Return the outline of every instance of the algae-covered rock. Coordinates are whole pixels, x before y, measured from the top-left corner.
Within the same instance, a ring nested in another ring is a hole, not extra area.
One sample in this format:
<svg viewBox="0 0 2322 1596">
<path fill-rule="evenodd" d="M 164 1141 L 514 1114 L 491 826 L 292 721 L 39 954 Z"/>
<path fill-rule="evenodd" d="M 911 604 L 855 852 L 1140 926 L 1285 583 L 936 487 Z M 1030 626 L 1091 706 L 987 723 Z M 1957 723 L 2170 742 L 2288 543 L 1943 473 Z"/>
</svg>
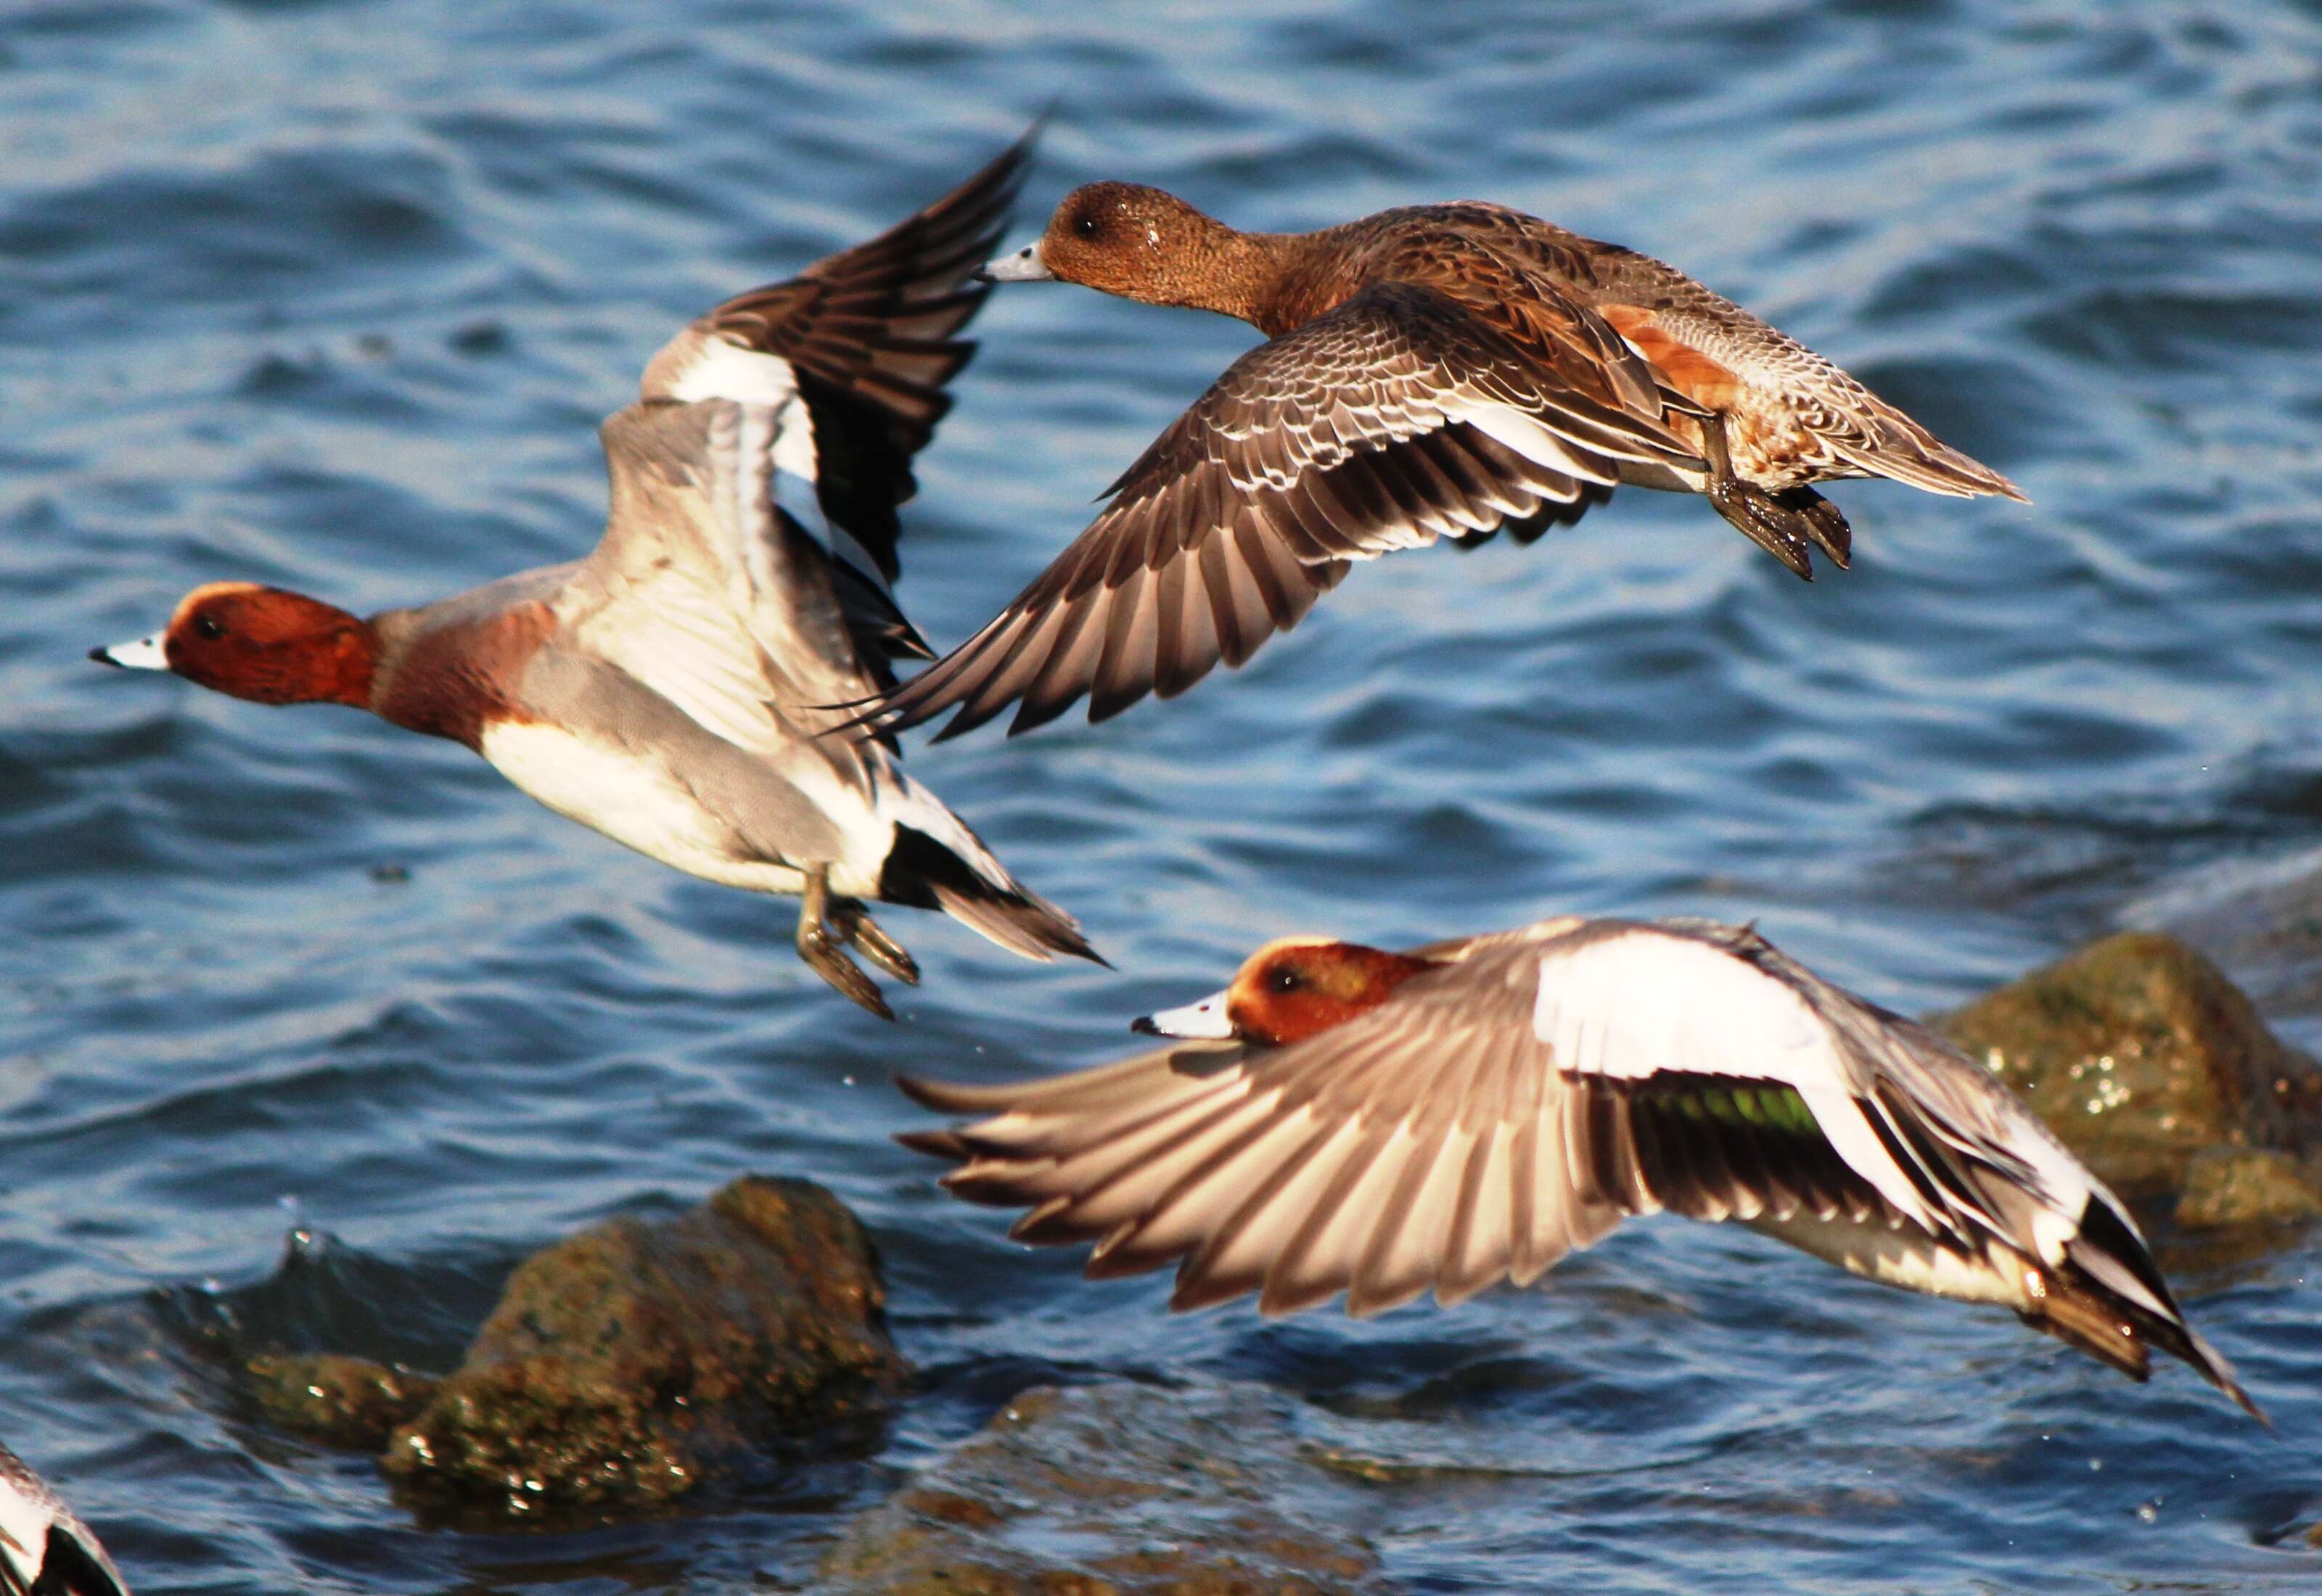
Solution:
<svg viewBox="0 0 2322 1596">
<path fill-rule="evenodd" d="M 1072 1389 L 1038 1388 L 1019 1395 L 980 1432 L 888 1501 L 854 1520 L 825 1561 L 818 1591 L 846 1596 L 1327 1596 L 1383 1590 L 1370 1548 L 1340 1527 L 1360 1499 L 1351 1487 L 1303 1455 L 1284 1399 L 1258 1385 L 1209 1385 L 1171 1391 L 1120 1382 Z"/>
<path fill-rule="evenodd" d="M 518 1266 L 462 1365 L 389 1443 L 383 1465 L 404 1487 L 431 1504 L 474 1516 L 550 1521 L 646 1508 L 691 1489 L 724 1458 L 805 1440 L 854 1446 L 873 1436 L 889 1398 L 909 1373 L 883 1329 L 883 1291 L 873 1251 L 854 1216 L 830 1194 L 808 1182 L 750 1177 L 731 1183 L 699 1208 L 659 1225 L 619 1218 L 546 1248 Z"/>
<path fill-rule="evenodd" d="M 267 1418 L 295 1434 L 333 1446 L 374 1451 L 384 1446 L 394 1429 L 415 1416 L 433 1394 L 438 1382 L 435 1377 L 363 1358 L 326 1354 L 262 1354 L 246 1360 L 247 1388 Z"/>
<path fill-rule="evenodd" d="M 2174 1216 L 2180 1225 L 2204 1227 L 2290 1223 L 2322 1215 L 2322 1191 L 2310 1182 L 2298 1160 L 2284 1153 L 2263 1149 L 2215 1148 L 2195 1157 L 2188 1172 L 2184 1193 Z"/>
<path fill-rule="evenodd" d="M 2302 1151 L 2322 1089 L 2314 1064 L 2276 1040 L 2243 994 L 2201 954 L 2164 935 L 2137 932 L 2107 937 L 1936 1022 L 1971 1055 L 1988 1063 L 2106 1181 L 2128 1196 L 2179 1191 L 2196 1154 L 2218 1145 Z"/>
</svg>

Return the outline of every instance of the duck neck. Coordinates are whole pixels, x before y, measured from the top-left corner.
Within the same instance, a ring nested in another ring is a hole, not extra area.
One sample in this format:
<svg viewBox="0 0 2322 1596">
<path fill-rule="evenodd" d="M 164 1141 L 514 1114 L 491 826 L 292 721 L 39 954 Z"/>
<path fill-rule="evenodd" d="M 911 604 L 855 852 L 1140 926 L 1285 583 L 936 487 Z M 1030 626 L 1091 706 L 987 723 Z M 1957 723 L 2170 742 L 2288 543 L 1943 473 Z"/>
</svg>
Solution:
<svg viewBox="0 0 2322 1596">
<path fill-rule="evenodd" d="M 321 700 L 364 709 L 370 709 L 379 670 L 381 651 L 379 634 L 370 621 L 351 616 L 354 623 L 337 641 L 327 672 L 318 684 L 327 690 Z"/>
<path fill-rule="evenodd" d="M 1175 304 L 1224 314 L 1254 324 L 1272 337 L 1299 324 L 1315 312 L 1306 307 L 1310 235 L 1242 232 L 1204 216 L 1202 238 L 1173 285 L 1176 291 L 1167 296 Z"/>
</svg>

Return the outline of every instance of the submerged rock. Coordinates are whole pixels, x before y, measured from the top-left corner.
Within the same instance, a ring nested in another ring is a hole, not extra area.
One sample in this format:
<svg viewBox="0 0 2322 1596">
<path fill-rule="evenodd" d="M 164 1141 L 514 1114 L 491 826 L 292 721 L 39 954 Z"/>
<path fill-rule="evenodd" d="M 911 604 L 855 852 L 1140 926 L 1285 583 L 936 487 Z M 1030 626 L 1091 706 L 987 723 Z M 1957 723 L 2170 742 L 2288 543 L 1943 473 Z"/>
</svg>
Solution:
<svg viewBox="0 0 2322 1596">
<path fill-rule="evenodd" d="M 883 1328 L 884 1295 L 874 1254 L 856 1218 L 831 1194 L 808 1182 L 749 1177 L 732 1182 L 700 1207 L 663 1223 L 618 1218 L 546 1248 L 519 1265 L 462 1364 L 392 1436 L 382 1460 L 389 1474 L 429 1505 L 470 1517 L 543 1521 L 643 1509 L 690 1490 L 726 1458 L 806 1441 L 854 1447 L 875 1436 L 889 1399 L 910 1372 Z"/>
<path fill-rule="evenodd" d="M 265 1354 L 250 1358 L 243 1367 L 249 1390 L 266 1418 L 294 1434 L 327 1445 L 354 1450 L 376 1450 L 383 1446 L 395 1428 L 417 1414 L 439 1384 L 436 1377 L 364 1358 L 330 1354 Z"/>
<path fill-rule="evenodd" d="M 2132 932 L 2104 938 L 1935 1022 L 1970 1054 L 1988 1063 L 2096 1172 L 2127 1197 L 2181 1192 L 2197 1156 L 2217 1147 L 2270 1149 L 2295 1155 L 2306 1151 L 2322 1100 L 2322 1077 L 2312 1062 L 2277 1041 L 2244 995 L 2204 956 L 2164 934 Z"/>
<path fill-rule="evenodd" d="M 1119 1382 L 1072 1389 L 1038 1388 L 1017 1396 L 990 1424 L 888 1501 L 855 1519 L 824 1562 L 818 1591 L 846 1596 L 1334 1596 L 1384 1590 L 1370 1547 L 1339 1525 L 1359 1509 L 1358 1491 L 1303 1455 L 1283 1398 L 1260 1385 L 1206 1385 L 1174 1391 Z"/>
<path fill-rule="evenodd" d="M 2322 1216 L 2322 1194 L 2299 1162 L 2284 1153 L 2263 1149 L 2216 1148 L 2197 1156 L 2189 1169 L 2185 1190 L 2174 1216 L 2180 1225 L 2202 1227 L 2287 1224 Z"/>
</svg>

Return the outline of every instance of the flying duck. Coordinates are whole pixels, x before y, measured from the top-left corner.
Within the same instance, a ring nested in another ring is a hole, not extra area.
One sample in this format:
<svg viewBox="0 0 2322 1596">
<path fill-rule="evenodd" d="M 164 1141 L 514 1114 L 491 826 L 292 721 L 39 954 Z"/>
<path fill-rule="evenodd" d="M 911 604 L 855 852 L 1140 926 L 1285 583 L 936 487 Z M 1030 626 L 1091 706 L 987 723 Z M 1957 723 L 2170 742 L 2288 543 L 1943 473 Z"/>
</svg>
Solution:
<svg viewBox="0 0 2322 1596">
<path fill-rule="evenodd" d="M 1943 495 L 2024 497 L 2008 479 L 1946 444 L 1840 368 L 1669 265 L 1501 205 L 1478 201 L 1404 207 L 1307 234 L 1243 233 L 1150 187 L 1101 181 L 1069 194 L 1038 242 L 987 268 L 993 281 L 1071 280 L 1145 303 L 1215 311 L 1252 323 L 1271 340 L 1241 357 L 1115 481 L 1096 520 L 992 622 L 862 717 L 897 730 L 957 710 L 942 736 L 969 731 L 1015 703 L 1011 734 L 1046 723 L 1086 694 L 1096 722 L 1150 694 L 1177 695 L 1222 661 L 1238 668 L 1275 631 L 1289 629 L 1358 561 L 1449 537 L 1466 544 L 1506 527 L 1523 543 L 1578 517 L 1623 483 L 1704 494 L 1728 521 L 1804 579 L 1815 547 L 1843 568 L 1851 549 L 1847 521 L 1813 486 L 1841 478 L 1881 476 Z"/>
<path fill-rule="evenodd" d="M 639 397 L 601 426 L 611 497 L 604 537 L 585 560 L 523 572 L 433 603 L 361 617 L 310 597 L 247 582 L 211 582 L 187 595 L 160 634 L 91 652 L 103 663 L 169 670 L 213 689 L 261 703 L 329 702 L 365 709 L 405 728 L 463 743 L 546 807 L 674 868 L 724 885 L 802 898 L 795 945 L 809 966 L 858 1005 L 891 1018 L 879 988 L 848 954 L 850 946 L 900 980 L 917 982 L 916 962 L 864 910 L 868 901 L 941 909 L 1018 955 L 1098 957 L 1069 915 L 1020 885 L 955 814 L 898 768 L 890 743 L 821 736 L 846 716 L 815 708 L 891 686 L 893 657 L 930 654 L 884 586 L 897 576 L 898 507 L 915 489 L 910 464 L 951 403 L 943 388 L 975 348 L 957 335 L 991 291 L 969 278 L 997 242 L 1028 158 L 1029 134 L 961 187 L 879 237 L 718 306 L 681 331 L 645 367 Z M 812 488 L 800 514 L 826 522 L 835 556 L 774 496 L 783 476 Z"/>
<path fill-rule="evenodd" d="M 1195 1309 L 1255 1291 L 1265 1315 L 1290 1314 L 1344 1293 L 1348 1312 L 1367 1316 L 1431 1291 L 1449 1307 L 1505 1278 L 1522 1286 L 1632 1216 L 1660 1211 L 1745 1224 L 1856 1274 L 1918 1292 L 2009 1307 L 2027 1322 L 2143 1382 L 2155 1348 L 2183 1360 L 2253 1414 L 2259 1413 L 2224 1359 L 2189 1326 L 2127 1209 L 2022 1103 L 1936 1033 L 1822 981 L 1750 929 L 1705 922 L 1564 918 L 1397 953 L 1305 936 L 1270 943 L 1212 998 L 1138 1022 L 1139 1030 L 1187 1040 L 1105 1067 L 1000 1087 L 900 1081 L 915 1100 L 974 1122 L 898 1139 L 956 1164 L 943 1184 L 966 1200 L 1029 1209 L 1011 1233 L 1027 1243 L 1095 1243 L 1085 1272 L 1102 1278 L 1178 1264 L 1173 1309 Z"/>
</svg>

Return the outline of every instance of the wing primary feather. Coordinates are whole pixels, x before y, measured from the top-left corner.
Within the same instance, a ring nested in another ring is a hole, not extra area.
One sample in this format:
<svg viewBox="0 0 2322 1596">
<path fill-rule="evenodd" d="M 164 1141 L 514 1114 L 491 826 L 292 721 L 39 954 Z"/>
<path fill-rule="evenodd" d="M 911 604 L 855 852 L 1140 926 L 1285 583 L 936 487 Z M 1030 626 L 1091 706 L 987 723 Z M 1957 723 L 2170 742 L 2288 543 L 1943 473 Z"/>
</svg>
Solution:
<svg viewBox="0 0 2322 1596">
<path fill-rule="evenodd" d="M 1356 1201 L 1357 1195 L 1373 1178 L 1383 1153 L 1396 1136 L 1397 1122 L 1381 1116 L 1365 1128 L 1360 1141 L 1344 1158 L 1299 1227 L 1281 1248 L 1266 1274 L 1260 1302 L 1260 1312 L 1271 1316 L 1288 1314 L 1326 1300 L 1349 1286 L 1352 1272 L 1343 1245 L 1322 1258 L 1321 1243 L 1339 1230 L 1361 1236 L 1366 1208 Z"/>
<path fill-rule="evenodd" d="M 1112 596 L 1102 649 L 1091 688 L 1089 718 L 1094 724 L 1119 714 L 1150 691 L 1153 677 L 1156 628 L 1153 581 L 1145 569 L 1139 566 Z"/>
<path fill-rule="evenodd" d="M 1360 1135 L 1359 1126 L 1353 1121 L 1320 1119 L 1309 1138 L 1266 1173 L 1241 1202 L 1181 1261 L 1172 1309 L 1197 1309 L 1260 1288 L 1282 1250 L 1278 1233 L 1288 1218 L 1308 1210 L 1310 1194 L 1301 1189 L 1312 1185 L 1318 1167 L 1327 1175 L 1330 1166 L 1323 1161 L 1331 1147 Z"/>
<path fill-rule="evenodd" d="M 1435 1285 L 1440 1276 L 1444 1247 L 1470 1139 L 1445 1117 L 1436 1116 L 1421 1133 L 1421 1152 L 1405 1169 L 1406 1181 L 1415 1178 L 1407 1199 L 1390 1203 L 1394 1222 L 1382 1227 L 1367 1252 L 1349 1298 L 1349 1311 L 1367 1315 L 1412 1299 Z"/>
</svg>

